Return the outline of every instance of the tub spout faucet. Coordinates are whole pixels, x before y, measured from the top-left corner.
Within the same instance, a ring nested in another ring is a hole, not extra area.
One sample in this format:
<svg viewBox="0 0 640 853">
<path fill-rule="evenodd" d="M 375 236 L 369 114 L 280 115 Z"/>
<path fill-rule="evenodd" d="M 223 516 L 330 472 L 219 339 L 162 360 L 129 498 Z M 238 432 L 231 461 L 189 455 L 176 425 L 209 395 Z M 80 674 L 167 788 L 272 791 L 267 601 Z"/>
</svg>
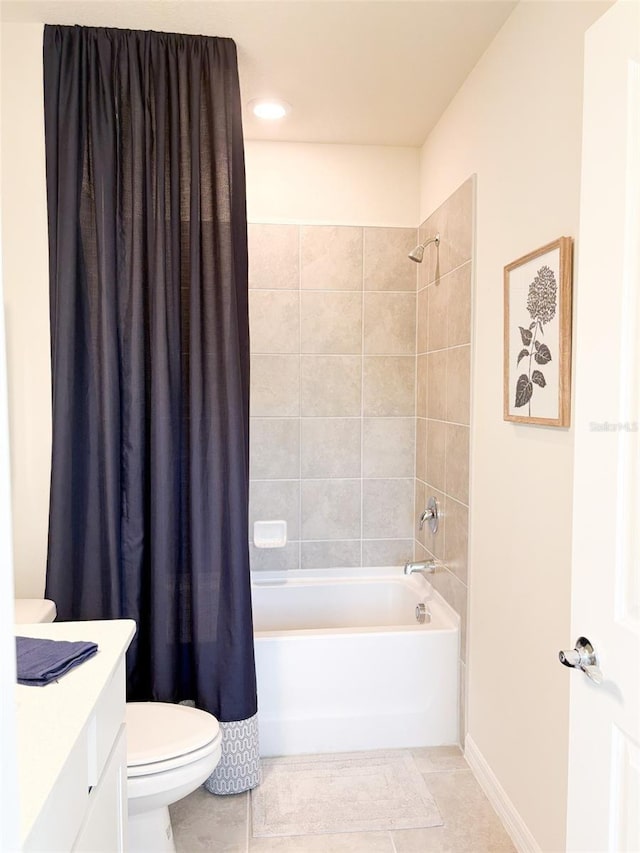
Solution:
<svg viewBox="0 0 640 853">
<path fill-rule="evenodd" d="M 435 573 L 437 565 L 437 560 L 427 560 L 429 561 L 411 562 L 407 562 L 404 567 L 404 574 L 409 575 L 413 573 L 430 574 Z"/>
</svg>

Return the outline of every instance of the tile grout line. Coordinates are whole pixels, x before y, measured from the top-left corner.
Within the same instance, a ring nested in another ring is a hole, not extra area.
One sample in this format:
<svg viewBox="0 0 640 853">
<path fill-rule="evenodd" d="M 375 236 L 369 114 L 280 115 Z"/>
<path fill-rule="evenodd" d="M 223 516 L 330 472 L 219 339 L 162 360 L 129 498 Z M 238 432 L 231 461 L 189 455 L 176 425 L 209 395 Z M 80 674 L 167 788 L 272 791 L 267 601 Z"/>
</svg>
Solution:
<svg viewBox="0 0 640 853">
<path fill-rule="evenodd" d="M 389 294 L 396 295 L 404 295 L 410 297 L 415 291 L 410 289 L 400 290 L 368 290 L 364 291 L 364 287 L 357 289 L 346 289 L 300 288 L 301 293 L 306 293 L 343 294 L 349 294 L 366 292 L 369 294 L 376 294 L 381 296 Z M 275 288 L 253 287 L 249 289 L 253 292 L 286 293 L 292 293 L 296 292 L 296 288 Z"/>
<path fill-rule="evenodd" d="M 462 269 L 471 263 L 473 259 L 471 257 L 466 260 L 429 282 L 420 289 L 425 289 L 432 286 L 458 271 Z"/>
<path fill-rule="evenodd" d="M 296 543 L 299 541 L 310 544 L 317 544 L 329 542 L 338 542 L 349 543 L 362 541 L 358 538 L 345 538 L 347 537 L 339 539 L 320 539 L 316 538 L 312 539 L 295 540 L 291 540 L 291 543 Z M 401 536 L 387 537 L 373 536 L 371 537 L 366 537 L 363 541 L 370 542 L 405 542 L 411 540 L 412 536 Z M 332 569 L 336 567 L 328 567 Z"/>
<path fill-rule="evenodd" d="M 444 408 L 445 418 L 448 417 L 449 389 L 449 358 L 448 335 L 449 305 L 449 288 L 446 289 L 445 296 L 445 304 L 446 316 L 445 325 L 446 341 L 447 345 L 444 349 L 445 355 L 445 364 L 444 379 L 445 383 L 444 396 Z M 448 498 L 446 490 L 447 478 L 447 455 L 446 450 L 447 428 L 445 424 L 444 430 L 445 436 L 444 461 L 444 483 L 445 487 L 442 491 L 444 498 L 444 506 L 442 510 L 444 517 L 444 523 L 442 526 L 442 536 L 441 561 L 446 567 L 446 532 L 447 500 Z M 448 420 L 444 423 L 448 424 Z"/>
<path fill-rule="evenodd" d="M 420 480 L 420 482 L 426 487 L 430 487 L 436 491 L 440 492 L 442 495 L 466 508 L 468 510 L 470 507 L 470 505 L 465 503 L 461 500 L 443 489 L 436 488 L 436 486 L 430 483 Z"/>
<path fill-rule="evenodd" d="M 344 358 L 362 358 L 364 354 L 360 352 L 307 352 L 268 352 L 254 351 L 253 354 L 265 357 L 274 358 L 284 358 L 289 357 L 294 358 L 299 355 L 301 357 Z M 371 353 L 366 354 L 366 358 L 402 358 L 411 359 L 415 354 L 413 350 L 406 352 L 393 352 Z M 451 348 L 461 348 L 471 345 L 468 343 L 457 345 Z M 444 350 L 434 350 L 434 352 L 442 351 Z"/>
<path fill-rule="evenodd" d="M 302 416 L 302 420 L 359 420 L 361 415 L 312 415 Z M 252 420 L 265 420 L 269 421 L 280 420 L 298 420 L 298 415 L 266 415 L 251 415 Z M 366 416 L 373 420 L 413 420 L 415 415 L 408 414 L 404 415 L 374 415 Z M 463 426 L 470 426 L 468 424 L 456 423 L 456 425 Z M 432 417 L 431 420 L 439 420 Z"/>
<path fill-rule="evenodd" d="M 391 843 L 391 853 L 398 853 L 393 836 L 393 831 L 389 830 L 389 835 Z"/>
<path fill-rule="evenodd" d="M 335 477 L 325 476 L 323 477 L 305 477 L 301 480 L 305 482 L 312 481 L 322 482 L 327 481 L 348 481 L 355 482 L 362 478 L 357 476 L 345 477 Z M 299 478 L 293 477 L 253 477 L 250 482 L 297 482 Z M 410 475 L 402 477 L 369 477 L 365 479 L 385 481 L 387 480 L 400 481 L 409 481 L 415 478 Z M 437 491 L 443 491 L 442 488 Z"/>
</svg>

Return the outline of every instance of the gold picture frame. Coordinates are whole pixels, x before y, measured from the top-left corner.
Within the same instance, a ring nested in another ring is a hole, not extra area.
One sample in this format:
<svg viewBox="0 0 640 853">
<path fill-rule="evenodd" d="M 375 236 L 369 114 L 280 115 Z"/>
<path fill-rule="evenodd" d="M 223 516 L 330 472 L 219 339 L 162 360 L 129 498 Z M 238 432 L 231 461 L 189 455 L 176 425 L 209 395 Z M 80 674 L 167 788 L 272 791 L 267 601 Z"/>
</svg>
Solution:
<svg viewBox="0 0 640 853">
<path fill-rule="evenodd" d="M 519 423 L 566 427 L 570 426 L 571 390 L 572 270 L 573 238 L 561 237 L 504 267 L 504 420 Z"/>
</svg>

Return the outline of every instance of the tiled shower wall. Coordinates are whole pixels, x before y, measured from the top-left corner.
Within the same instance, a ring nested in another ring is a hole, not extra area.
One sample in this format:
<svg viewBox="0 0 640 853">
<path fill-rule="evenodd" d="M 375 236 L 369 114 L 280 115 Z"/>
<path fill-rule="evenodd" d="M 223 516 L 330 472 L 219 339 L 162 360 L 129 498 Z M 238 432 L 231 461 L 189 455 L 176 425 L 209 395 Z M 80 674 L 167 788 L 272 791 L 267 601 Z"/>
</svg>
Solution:
<svg viewBox="0 0 640 853">
<path fill-rule="evenodd" d="M 420 226 L 420 241 L 439 232 L 442 239 L 438 248 L 427 247 L 419 273 L 418 286 L 416 449 L 416 517 L 420 515 L 431 494 L 438 500 L 441 514 L 439 530 L 434 536 L 426 525 L 420 531 L 416 522 L 415 558 L 437 557 L 445 565 L 432 576 L 432 584 L 461 616 L 460 686 L 462 692 L 466 683 L 466 639 L 468 580 L 467 566 L 469 499 L 469 474 L 472 254 L 474 187 L 473 179 L 469 179 Z M 464 734 L 464 694 L 461 698 L 461 733 Z"/>
<path fill-rule="evenodd" d="M 288 527 L 287 547 L 271 550 L 251 548 L 252 569 L 282 569 L 397 565 L 411 558 L 414 551 L 416 307 L 417 267 L 406 256 L 416 243 L 417 229 L 249 224 L 249 268 L 251 352 L 251 446 L 250 539 L 255 519 L 285 519 Z"/>
</svg>

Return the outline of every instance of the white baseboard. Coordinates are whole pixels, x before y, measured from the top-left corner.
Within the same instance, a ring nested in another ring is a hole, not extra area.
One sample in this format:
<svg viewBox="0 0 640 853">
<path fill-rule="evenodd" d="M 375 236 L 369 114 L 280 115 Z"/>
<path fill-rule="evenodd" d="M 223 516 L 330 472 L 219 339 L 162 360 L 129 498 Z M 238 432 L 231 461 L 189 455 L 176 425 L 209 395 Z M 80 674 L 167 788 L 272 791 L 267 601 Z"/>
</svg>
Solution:
<svg viewBox="0 0 640 853">
<path fill-rule="evenodd" d="M 465 741 L 465 757 L 482 789 L 500 818 L 519 853 L 542 853 L 541 849 L 512 802 L 504 790 L 484 757 L 471 737 L 467 735 Z"/>
</svg>

